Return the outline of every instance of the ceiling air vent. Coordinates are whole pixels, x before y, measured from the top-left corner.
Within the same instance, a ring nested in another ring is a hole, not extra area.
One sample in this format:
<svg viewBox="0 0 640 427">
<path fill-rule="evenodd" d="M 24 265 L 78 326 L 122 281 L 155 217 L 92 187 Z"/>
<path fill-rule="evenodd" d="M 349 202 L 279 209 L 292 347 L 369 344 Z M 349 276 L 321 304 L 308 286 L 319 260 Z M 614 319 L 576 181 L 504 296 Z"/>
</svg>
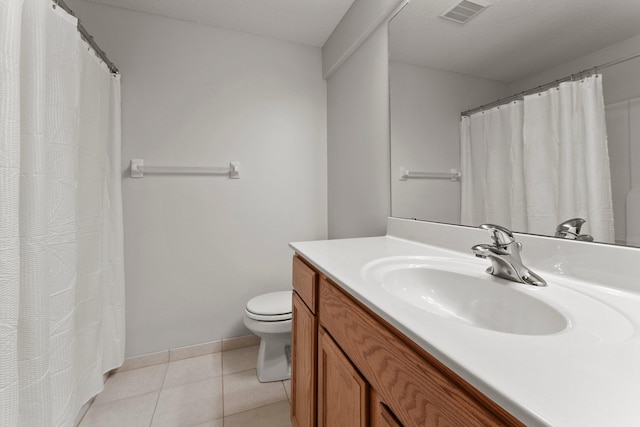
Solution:
<svg viewBox="0 0 640 427">
<path fill-rule="evenodd" d="M 464 0 L 456 3 L 448 8 L 439 15 L 440 17 L 463 24 L 467 22 L 471 19 L 476 16 L 490 5 L 490 2 L 485 0 L 472 0 L 474 1 Z"/>
</svg>

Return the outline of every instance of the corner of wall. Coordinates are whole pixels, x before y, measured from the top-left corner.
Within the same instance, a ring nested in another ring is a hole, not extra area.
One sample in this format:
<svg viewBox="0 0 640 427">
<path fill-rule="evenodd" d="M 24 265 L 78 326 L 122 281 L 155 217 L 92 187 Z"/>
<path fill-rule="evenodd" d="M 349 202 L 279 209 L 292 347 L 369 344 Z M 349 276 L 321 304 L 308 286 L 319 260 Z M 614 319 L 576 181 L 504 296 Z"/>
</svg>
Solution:
<svg viewBox="0 0 640 427">
<path fill-rule="evenodd" d="M 355 0 L 354 2 L 332 33 L 322 48 L 323 77 L 327 81 L 333 74 L 359 47 L 379 26 L 390 19 L 407 4 L 409 0 Z"/>
</svg>

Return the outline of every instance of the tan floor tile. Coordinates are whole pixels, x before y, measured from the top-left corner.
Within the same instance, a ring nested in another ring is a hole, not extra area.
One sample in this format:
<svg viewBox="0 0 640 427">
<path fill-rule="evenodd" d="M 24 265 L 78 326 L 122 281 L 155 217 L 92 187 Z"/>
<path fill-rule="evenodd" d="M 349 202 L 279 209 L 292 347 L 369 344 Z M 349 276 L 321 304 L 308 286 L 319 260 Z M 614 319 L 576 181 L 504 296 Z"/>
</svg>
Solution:
<svg viewBox="0 0 640 427">
<path fill-rule="evenodd" d="M 285 389 L 287 396 L 287 397 L 290 402 L 291 398 L 291 380 L 286 380 L 282 382 Z"/>
<path fill-rule="evenodd" d="M 167 369 L 167 364 L 161 364 L 142 368 L 129 370 L 116 373 L 110 376 L 105 383 L 104 389 L 95 399 L 94 404 L 98 404 L 144 394 L 160 390 L 163 382 L 165 373 Z"/>
<path fill-rule="evenodd" d="M 214 353 L 202 356 L 178 360 L 169 363 L 164 382 L 163 388 L 170 388 L 175 386 L 197 382 L 207 379 L 222 376 L 222 357 L 221 353 Z"/>
<path fill-rule="evenodd" d="M 230 415 L 280 401 L 287 400 L 287 395 L 281 382 L 259 383 L 254 369 L 226 375 L 223 377 L 224 385 L 224 415 Z"/>
<path fill-rule="evenodd" d="M 188 427 L 222 418 L 223 412 L 222 387 L 222 376 L 199 382 L 161 390 L 151 427 Z"/>
<path fill-rule="evenodd" d="M 223 374 L 228 374 L 247 370 L 251 369 L 255 370 L 259 347 L 258 345 L 251 346 L 222 352 L 223 368 Z"/>
<path fill-rule="evenodd" d="M 288 401 L 282 401 L 276 403 L 267 405 L 262 407 L 232 415 L 224 418 L 224 427 L 291 427 L 290 416 L 290 407 Z"/>
<path fill-rule="evenodd" d="M 148 426 L 150 421 L 152 426 L 189 427 L 223 427 L 223 407 L 225 411 L 225 426 L 258 426 L 262 427 L 289 426 L 290 380 L 262 384 L 257 381 L 255 369 L 259 345 L 235 348 L 234 345 L 260 343 L 256 336 L 250 336 L 231 340 L 233 350 L 173 361 L 158 365 L 118 372 L 110 376 L 105 385 L 105 389 L 95 400 L 79 427 Z M 193 349 L 186 348 L 176 356 L 184 356 Z M 162 356 L 162 360 L 166 360 L 166 351 Z M 149 356 L 160 356 L 161 352 Z"/>
<path fill-rule="evenodd" d="M 192 427 L 223 427 L 223 418 L 200 424 Z"/>
<path fill-rule="evenodd" d="M 148 427 L 151 421 L 159 392 L 154 392 L 99 404 L 93 403 L 78 426 L 81 427 L 119 427 L 123 426 L 132 427 Z"/>
</svg>

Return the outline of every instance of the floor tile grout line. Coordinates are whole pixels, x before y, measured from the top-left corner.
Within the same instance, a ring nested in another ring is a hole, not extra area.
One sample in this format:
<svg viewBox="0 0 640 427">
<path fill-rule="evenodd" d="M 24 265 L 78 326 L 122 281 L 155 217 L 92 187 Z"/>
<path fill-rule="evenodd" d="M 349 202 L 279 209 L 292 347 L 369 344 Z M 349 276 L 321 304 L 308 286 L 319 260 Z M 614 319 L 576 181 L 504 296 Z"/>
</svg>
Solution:
<svg viewBox="0 0 640 427">
<path fill-rule="evenodd" d="M 167 365 L 164 374 L 162 383 L 160 388 L 157 392 L 158 394 L 151 417 L 149 421 L 149 427 L 151 427 L 154 418 L 156 413 L 160 397 L 164 388 L 164 384 L 168 370 L 169 365 L 170 361 L 165 364 Z"/>
<path fill-rule="evenodd" d="M 161 391 L 160 390 L 159 388 L 158 390 L 154 390 L 148 391 L 141 393 L 129 395 L 115 399 L 113 399 L 96 403 L 92 401 L 90 408 L 94 406 L 102 406 L 113 403 L 117 402 L 121 402 L 121 401 L 143 396 L 154 393 Z"/>
<path fill-rule="evenodd" d="M 199 383 L 212 380 L 218 378 L 223 378 L 222 367 L 220 373 L 221 374 L 208 377 L 201 378 L 194 381 L 176 384 L 169 387 L 165 387 L 166 373 L 165 376 L 165 381 L 163 379 L 162 390 L 168 390 L 176 388 Z M 202 356 L 194 356 L 199 357 L 210 356 L 216 353 L 212 353 Z M 185 358 L 180 360 L 186 360 Z M 222 365 L 222 359 L 221 361 L 221 367 Z M 168 374 L 168 367 L 167 372 Z"/>
<path fill-rule="evenodd" d="M 225 407 L 224 401 L 225 396 L 224 391 L 224 382 L 225 384 L 224 377 L 224 354 L 225 350 L 221 351 L 221 358 L 220 362 L 221 370 L 221 387 L 222 409 L 222 421 L 223 427 L 224 427 Z"/>
<path fill-rule="evenodd" d="M 145 369 L 153 367 L 157 367 L 160 365 L 169 365 L 166 361 L 164 363 L 158 364 L 142 367 L 120 372 L 112 372 L 105 381 L 104 384 L 103 390 L 93 397 L 91 404 L 91 406 L 96 405 L 103 405 L 109 403 L 123 400 L 128 399 L 135 397 L 140 396 L 159 391 L 161 389 L 157 389 L 143 392 L 110 399 L 105 401 L 98 401 L 99 398 L 105 394 L 107 382 L 113 377 L 117 375 L 130 375 L 133 371 Z M 163 383 L 167 370 L 165 366 L 162 383 Z"/>
<path fill-rule="evenodd" d="M 266 407 L 272 405 L 278 404 L 285 401 L 289 403 L 287 399 L 283 399 L 274 402 L 268 403 L 252 408 L 248 409 L 238 412 L 228 415 L 227 417 L 235 416 L 243 413 Z"/>
<path fill-rule="evenodd" d="M 223 418 L 232 416 L 254 410 L 285 401 L 290 405 L 290 400 L 285 386 L 283 382 L 288 380 L 278 380 L 283 388 L 285 398 L 280 400 L 264 404 L 251 408 L 246 409 L 232 414 L 226 415 Z M 245 370 L 236 372 L 224 375 L 223 378 L 224 379 L 224 376 L 231 375 L 243 372 L 251 371 L 255 371 L 257 369 L 255 368 Z M 224 380 L 223 381 L 223 391 L 224 389 Z M 224 404 L 223 406 L 223 412 L 224 410 Z M 224 420 L 223 423 L 224 426 Z"/>
</svg>

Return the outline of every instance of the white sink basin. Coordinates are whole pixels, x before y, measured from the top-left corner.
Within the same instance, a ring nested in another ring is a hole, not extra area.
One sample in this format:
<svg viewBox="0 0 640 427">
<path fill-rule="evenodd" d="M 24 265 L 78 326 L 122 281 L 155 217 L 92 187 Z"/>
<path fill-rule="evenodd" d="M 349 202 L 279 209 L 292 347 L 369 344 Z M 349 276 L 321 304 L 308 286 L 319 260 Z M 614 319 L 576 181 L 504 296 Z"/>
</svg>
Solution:
<svg viewBox="0 0 640 427">
<path fill-rule="evenodd" d="M 489 275 L 485 271 L 488 264 L 457 259 L 430 257 L 394 257 L 375 261 L 366 265 L 362 271 L 366 281 L 380 286 L 392 296 L 423 311 L 481 328 L 505 333 L 525 335 L 547 335 L 563 331 L 569 323 L 564 315 L 550 305 L 534 296 L 546 289 L 512 282 Z"/>
</svg>

